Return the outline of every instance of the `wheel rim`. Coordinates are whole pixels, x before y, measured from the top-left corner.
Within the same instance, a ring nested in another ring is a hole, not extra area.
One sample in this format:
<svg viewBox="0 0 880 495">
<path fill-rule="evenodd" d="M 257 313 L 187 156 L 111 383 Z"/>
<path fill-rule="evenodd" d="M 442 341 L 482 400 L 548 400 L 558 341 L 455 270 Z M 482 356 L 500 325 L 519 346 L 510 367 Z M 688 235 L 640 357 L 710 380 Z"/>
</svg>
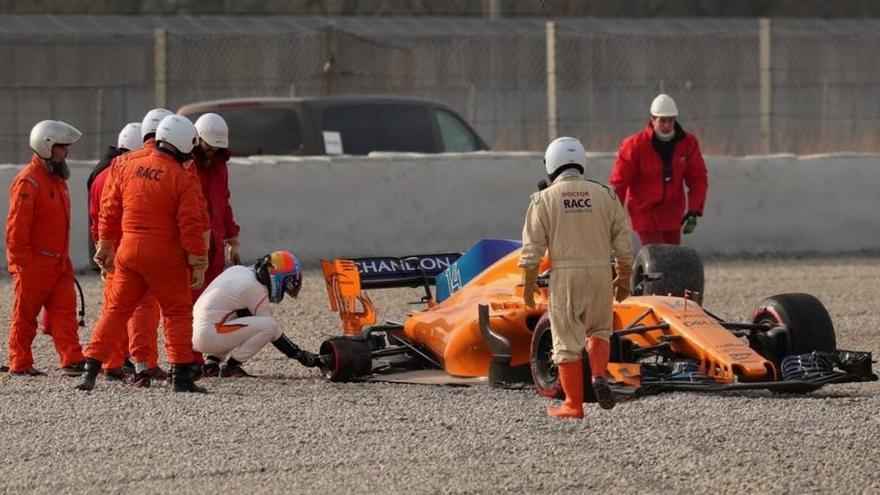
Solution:
<svg viewBox="0 0 880 495">
<path fill-rule="evenodd" d="M 538 346 L 535 358 L 535 366 L 536 376 L 541 383 L 538 384 L 543 388 L 548 389 L 556 388 L 554 386 L 558 381 L 558 368 L 556 364 L 552 359 L 552 337 L 549 329 L 541 335 Z"/>
</svg>

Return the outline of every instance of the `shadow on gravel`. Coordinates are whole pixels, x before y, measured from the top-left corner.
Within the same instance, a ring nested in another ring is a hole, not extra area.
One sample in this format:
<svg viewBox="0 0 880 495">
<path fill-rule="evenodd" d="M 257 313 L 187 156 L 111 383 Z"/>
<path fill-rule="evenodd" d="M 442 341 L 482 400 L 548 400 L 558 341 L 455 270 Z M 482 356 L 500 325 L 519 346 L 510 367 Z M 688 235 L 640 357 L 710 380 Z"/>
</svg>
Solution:
<svg viewBox="0 0 880 495">
<path fill-rule="evenodd" d="M 769 391 L 751 392 L 750 393 L 742 392 L 727 392 L 716 396 L 721 397 L 755 398 L 766 399 L 780 400 L 809 399 L 818 400 L 833 399 L 866 398 L 876 395 L 866 392 L 838 392 L 832 391 L 812 392 L 808 394 L 774 393 Z"/>
</svg>

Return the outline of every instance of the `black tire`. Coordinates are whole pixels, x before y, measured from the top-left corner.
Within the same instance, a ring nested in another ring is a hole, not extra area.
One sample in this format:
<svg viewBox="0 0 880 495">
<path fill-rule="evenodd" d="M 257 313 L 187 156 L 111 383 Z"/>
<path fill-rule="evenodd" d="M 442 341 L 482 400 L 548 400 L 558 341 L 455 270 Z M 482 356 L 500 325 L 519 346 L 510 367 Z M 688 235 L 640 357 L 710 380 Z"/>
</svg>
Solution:
<svg viewBox="0 0 880 495">
<path fill-rule="evenodd" d="M 772 335 L 775 331 L 754 334 L 749 338 L 750 345 L 755 351 L 774 363 L 779 371 L 783 359 L 789 355 L 805 354 L 815 351 L 836 351 L 836 336 L 830 316 L 821 301 L 809 294 L 801 293 L 788 293 L 768 297 L 757 306 L 753 316 L 753 324 L 769 324 L 775 326 L 784 325 L 788 327 L 787 338 Z M 772 389 L 775 393 L 792 394 L 805 394 L 819 389 L 822 385 L 793 385 L 791 387 Z"/>
<path fill-rule="evenodd" d="M 538 321 L 533 332 L 530 349 L 530 367 L 533 381 L 540 396 L 560 399 L 565 398 L 559 381 L 557 365 L 552 361 L 552 340 L 549 316 L 546 312 Z"/>
<path fill-rule="evenodd" d="M 704 297 L 704 275 L 703 264 L 697 252 L 692 248 L 673 245 L 655 244 L 642 247 L 635 258 L 631 281 L 632 295 L 663 295 L 684 296 L 686 290 L 691 292 L 691 298 L 701 304 Z M 645 273 L 662 273 L 662 280 L 645 282 L 641 287 L 637 287 Z"/>
<path fill-rule="evenodd" d="M 325 341 L 321 344 L 319 354 L 332 356 L 330 363 L 322 368 L 322 372 L 327 379 L 334 382 L 347 382 L 370 375 L 372 370 L 371 342 L 364 337 L 336 337 Z"/>
<path fill-rule="evenodd" d="M 809 353 L 813 351 L 823 351 L 828 352 L 836 350 L 836 336 L 830 316 L 822 302 L 813 295 L 802 293 L 787 293 L 769 297 L 760 302 L 754 311 L 752 321 L 756 324 L 768 323 L 773 326 L 784 325 L 788 326 L 788 341 L 787 345 L 765 350 L 769 355 L 763 356 L 778 365 L 786 355 Z M 754 349 L 763 355 L 761 348 Z"/>
<path fill-rule="evenodd" d="M 530 368 L 533 382 L 538 392 L 542 396 L 561 400 L 565 398 L 559 379 L 557 366 L 552 359 L 552 337 L 549 316 L 546 312 L 538 321 L 533 331 L 530 349 Z M 596 402 L 595 393 L 592 387 L 589 358 L 585 350 L 582 354 L 582 360 L 584 372 L 584 394 L 585 402 L 591 403 Z"/>
</svg>

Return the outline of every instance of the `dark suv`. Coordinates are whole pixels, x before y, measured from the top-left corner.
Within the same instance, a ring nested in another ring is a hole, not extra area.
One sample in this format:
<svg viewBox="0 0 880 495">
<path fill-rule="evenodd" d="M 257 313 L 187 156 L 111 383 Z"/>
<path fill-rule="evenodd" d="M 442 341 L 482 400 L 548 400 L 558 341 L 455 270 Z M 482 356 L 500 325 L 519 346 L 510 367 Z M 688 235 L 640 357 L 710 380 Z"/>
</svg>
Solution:
<svg viewBox="0 0 880 495">
<path fill-rule="evenodd" d="M 360 96 L 333 96 L 327 97 L 279 98 L 249 98 L 207 101 L 185 105 L 176 112 L 194 121 L 202 114 L 212 112 L 221 115 L 226 121 L 230 130 L 230 148 L 236 156 L 259 155 L 321 155 L 332 154 L 365 155 L 373 151 L 436 153 L 487 150 L 487 145 L 457 113 L 445 105 L 431 101 L 411 98 Z"/>
</svg>

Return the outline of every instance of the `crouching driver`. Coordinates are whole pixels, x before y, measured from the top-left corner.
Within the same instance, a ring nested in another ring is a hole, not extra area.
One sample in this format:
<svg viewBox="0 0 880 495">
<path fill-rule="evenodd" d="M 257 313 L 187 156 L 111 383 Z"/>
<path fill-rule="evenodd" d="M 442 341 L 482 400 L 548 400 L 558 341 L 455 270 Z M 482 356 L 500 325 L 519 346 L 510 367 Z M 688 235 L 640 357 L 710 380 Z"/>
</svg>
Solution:
<svg viewBox="0 0 880 495">
<path fill-rule="evenodd" d="M 308 367 L 319 367 L 321 363 L 319 356 L 302 350 L 283 333 L 281 325 L 271 314 L 268 303 L 279 303 L 286 292 L 291 297 L 296 298 L 302 285 L 302 270 L 299 262 L 294 255 L 286 251 L 277 251 L 264 257 L 254 266 L 231 266 L 224 271 L 205 288 L 193 307 L 193 348 L 206 355 L 203 376 L 242 377 L 251 376 L 242 368 L 242 364 L 271 342 L 280 352 Z"/>
</svg>

